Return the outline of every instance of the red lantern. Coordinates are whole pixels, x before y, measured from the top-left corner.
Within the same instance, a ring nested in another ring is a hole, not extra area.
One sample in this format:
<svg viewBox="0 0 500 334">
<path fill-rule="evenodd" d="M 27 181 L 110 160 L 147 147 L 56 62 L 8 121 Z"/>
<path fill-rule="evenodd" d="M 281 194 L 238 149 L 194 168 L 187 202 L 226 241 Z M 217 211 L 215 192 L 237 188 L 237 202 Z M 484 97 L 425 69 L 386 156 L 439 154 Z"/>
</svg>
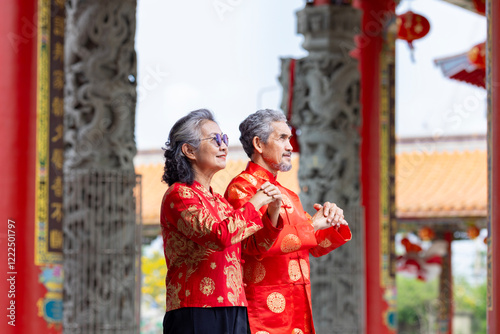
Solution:
<svg viewBox="0 0 500 334">
<path fill-rule="evenodd" d="M 479 236 L 480 232 L 478 228 L 474 225 L 472 225 L 468 227 L 467 232 L 469 239 L 473 240 L 474 239 Z"/>
<path fill-rule="evenodd" d="M 419 237 L 424 241 L 429 241 L 435 238 L 435 233 L 431 228 L 426 226 L 419 230 Z"/>
<path fill-rule="evenodd" d="M 485 58 L 486 48 L 485 42 L 484 42 L 474 46 L 468 53 L 468 58 L 471 63 L 475 65 L 479 68 L 481 69 L 485 69 L 486 67 L 486 62 Z"/>
<path fill-rule="evenodd" d="M 485 0 L 473 0 L 474 6 L 476 11 L 479 13 L 484 15 L 485 13 L 486 8 L 485 7 Z"/>
<path fill-rule="evenodd" d="M 430 30 L 430 24 L 428 20 L 423 16 L 410 11 L 402 14 L 397 17 L 398 33 L 398 38 L 405 40 L 408 42 L 410 49 L 413 49 L 413 41 L 421 38 L 427 35 Z"/>
<path fill-rule="evenodd" d="M 401 244 L 405 247 L 407 253 L 413 252 L 417 253 L 423 250 L 422 249 L 419 245 L 413 243 L 406 237 L 401 240 Z"/>
</svg>

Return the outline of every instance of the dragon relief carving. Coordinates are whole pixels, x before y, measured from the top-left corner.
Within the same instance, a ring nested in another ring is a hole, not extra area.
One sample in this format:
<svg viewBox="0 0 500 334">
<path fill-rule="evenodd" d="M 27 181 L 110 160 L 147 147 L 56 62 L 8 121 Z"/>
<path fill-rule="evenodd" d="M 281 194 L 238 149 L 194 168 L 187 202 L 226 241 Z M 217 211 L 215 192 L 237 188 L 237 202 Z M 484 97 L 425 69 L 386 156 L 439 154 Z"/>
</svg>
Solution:
<svg viewBox="0 0 500 334">
<path fill-rule="evenodd" d="M 65 47 L 66 82 L 65 89 L 65 168 L 117 168 L 134 169 L 132 160 L 136 153 L 134 134 L 136 97 L 136 55 L 134 47 L 136 1 L 93 1 L 72 0 L 67 2 L 67 29 Z"/>
</svg>

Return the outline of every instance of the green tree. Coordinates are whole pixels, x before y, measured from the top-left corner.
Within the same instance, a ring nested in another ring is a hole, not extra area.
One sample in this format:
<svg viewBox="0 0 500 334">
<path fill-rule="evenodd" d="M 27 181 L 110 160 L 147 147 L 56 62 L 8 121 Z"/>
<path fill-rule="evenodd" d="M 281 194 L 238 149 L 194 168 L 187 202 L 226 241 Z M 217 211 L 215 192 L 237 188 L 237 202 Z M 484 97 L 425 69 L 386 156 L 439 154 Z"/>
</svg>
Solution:
<svg viewBox="0 0 500 334">
<path fill-rule="evenodd" d="M 143 252 L 141 266 L 142 271 L 141 302 L 141 334 L 154 334 L 161 333 L 162 329 L 162 321 L 165 310 L 165 278 L 167 271 L 164 256 L 159 246 L 148 245 L 143 247 Z"/>
<path fill-rule="evenodd" d="M 160 251 L 155 251 L 148 257 L 142 255 L 142 276 L 143 274 L 142 295 L 146 295 L 151 297 L 150 300 L 154 300 L 155 304 L 163 306 L 165 303 L 165 279 L 167 271 L 164 255 Z"/>
<path fill-rule="evenodd" d="M 486 281 L 482 283 L 473 285 L 463 277 L 456 277 L 454 284 L 454 306 L 455 312 L 466 312 L 472 314 L 472 333 L 479 334 L 486 334 L 487 330 L 487 321 L 486 317 L 487 307 L 486 303 L 487 301 L 487 286 Z"/>
<path fill-rule="evenodd" d="M 438 295 L 438 279 L 430 282 L 425 282 L 412 278 L 408 278 L 401 275 L 397 275 L 396 284 L 397 282 L 397 311 L 398 333 L 403 334 L 419 334 L 423 332 L 431 332 L 434 327 L 434 320 L 433 316 L 435 313 Z"/>
</svg>

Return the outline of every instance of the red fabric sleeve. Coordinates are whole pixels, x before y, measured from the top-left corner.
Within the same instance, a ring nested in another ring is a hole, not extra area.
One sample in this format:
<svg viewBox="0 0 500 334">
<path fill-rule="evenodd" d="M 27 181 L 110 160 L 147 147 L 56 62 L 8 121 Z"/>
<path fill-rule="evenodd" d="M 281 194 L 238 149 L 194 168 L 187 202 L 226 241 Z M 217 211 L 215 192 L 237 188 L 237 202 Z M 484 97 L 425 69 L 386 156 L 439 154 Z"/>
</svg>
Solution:
<svg viewBox="0 0 500 334">
<path fill-rule="evenodd" d="M 315 257 L 319 257 L 325 255 L 349 241 L 352 237 L 349 227 L 345 225 L 341 225 L 340 227 L 332 227 L 322 230 L 316 231 L 315 234 L 318 246 L 310 249 L 309 253 Z"/>
<path fill-rule="evenodd" d="M 220 250 L 242 241 L 263 227 L 259 214 L 251 203 L 247 203 L 237 210 L 230 211 L 229 215 L 225 217 L 221 217 L 209 200 L 201 196 L 187 186 L 175 184 L 172 190 L 166 194 L 162 204 L 163 208 L 163 212 L 167 222 L 173 225 L 183 234 L 190 239 L 199 244 L 210 249 L 216 250 Z M 223 202 L 220 205 L 230 205 Z"/>
<path fill-rule="evenodd" d="M 267 205 L 260 208 L 259 214 L 261 217 L 265 228 L 260 230 L 247 239 L 242 241 L 242 251 L 247 254 L 252 255 L 260 255 L 268 251 L 272 246 L 278 237 L 283 227 L 283 220 L 281 216 L 279 217 L 277 227 L 272 226 L 270 219 L 267 214 Z M 241 208 L 257 191 L 257 186 L 254 186 L 242 177 L 235 177 L 226 190 L 225 197 L 234 208 Z"/>
</svg>

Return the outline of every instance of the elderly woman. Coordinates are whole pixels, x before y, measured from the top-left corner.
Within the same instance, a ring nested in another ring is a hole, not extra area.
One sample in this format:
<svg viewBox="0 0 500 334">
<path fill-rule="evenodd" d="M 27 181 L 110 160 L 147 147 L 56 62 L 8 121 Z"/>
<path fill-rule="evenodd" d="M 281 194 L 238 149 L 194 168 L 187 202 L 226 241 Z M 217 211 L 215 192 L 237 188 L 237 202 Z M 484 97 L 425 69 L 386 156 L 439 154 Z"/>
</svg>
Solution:
<svg viewBox="0 0 500 334">
<path fill-rule="evenodd" d="M 264 227 L 268 230 L 270 236 L 263 247 L 270 248 L 278 235 L 283 224 L 279 217 L 279 211 L 281 204 L 281 194 L 277 187 L 268 182 L 263 184 L 255 195 L 244 205 L 236 211 L 221 195 L 213 192 L 210 183 L 214 174 L 225 168 L 228 149 L 228 136 L 222 133 L 211 112 L 204 109 L 191 112 L 177 121 L 171 130 L 164 154 L 165 160 L 163 180 L 170 186 L 164 195 L 161 208 L 161 224 L 166 262 L 168 269 L 166 280 L 166 312 L 163 323 L 164 333 L 200 334 L 207 333 L 247 333 L 248 328 L 247 303 L 242 282 L 241 253 L 240 242 Z M 261 216 L 258 211 L 263 205 L 268 205 L 267 214 Z"/>
</svg>

